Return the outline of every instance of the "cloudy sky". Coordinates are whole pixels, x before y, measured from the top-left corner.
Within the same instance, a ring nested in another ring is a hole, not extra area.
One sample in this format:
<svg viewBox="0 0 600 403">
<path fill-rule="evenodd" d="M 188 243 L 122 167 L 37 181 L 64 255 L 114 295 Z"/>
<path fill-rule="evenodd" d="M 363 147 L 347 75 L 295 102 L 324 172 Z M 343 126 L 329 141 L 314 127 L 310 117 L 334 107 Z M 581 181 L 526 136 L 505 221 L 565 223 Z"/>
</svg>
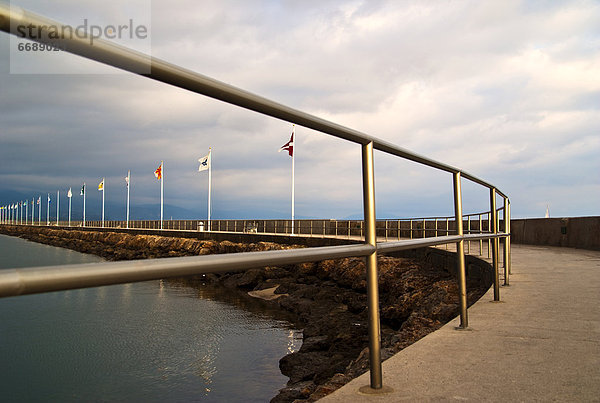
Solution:
<svg viewBox="0 0 600 403">
<path fill-rule="evenodd" d="M 121 1 L 25 0 L 11 2 L 59 21 L 79 26 L 85 19 L 100 26 L 125 23 L 131 19 L 150 28 L 148 38 L 120 42 L 156 57 L 365 133 L 457 167 L 486 180 L 511 197 L 513 217 L 543 217 L 548 205 L 552 216 L 600 215 L 600 3 L 596 1 L 242 1 L 152 0 Z M 141 218 L 142 206 L 158 205 L 161 189 L 152 172 L 165 160 L 165 216 L 181 214 L 183 208 L 200 219 L 206 216 L 208 174 L 197 172 L 197 160 L 213 148 L 213 218 L 284 218 L 290 215 L 291 158 L 277 149 L 290 139 L 291 124 L 60 52 L 53 54 L 17 52 L 14 37 L 0 33 L 0 204 L 44 194 L 74 188 L 73 203 L 80 204 L 79 189 L 84 181 L 88 184 L 88 204 L 95 212 L 102 195 L 94 189 L 106 177 L 107 216 L 121 220 L 125 214 L 126 191 L 124 177 L 131 170 L 132 218 Z M 296 169 L 296 217 L 348 218 L 361 216 L 360 146 L 297 126 Z M 375 152 L 377 216 L 381 218 L 452 215 L 452 176 Z M 465 213 L 485 211 L 490 203 L 488 190 L 463 180 Z"/>
</svg>

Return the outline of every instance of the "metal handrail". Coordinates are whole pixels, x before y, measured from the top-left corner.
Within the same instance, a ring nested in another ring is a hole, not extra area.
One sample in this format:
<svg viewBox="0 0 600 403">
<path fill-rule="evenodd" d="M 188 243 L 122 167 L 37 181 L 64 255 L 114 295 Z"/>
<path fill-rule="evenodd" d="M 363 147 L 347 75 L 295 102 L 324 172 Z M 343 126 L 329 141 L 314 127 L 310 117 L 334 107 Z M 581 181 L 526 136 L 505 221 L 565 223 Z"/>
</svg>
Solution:
<svg viewBox="0 0 600 403">
<path fill-rule="evenodd" d="M 264 267 L 268 265 L 286 265 L 332 259 L 367 256 L 373 253 L 375 245 L 360 244 L 265 251 L 154 259 L 69 265 L 0 270 L 0 297 L 6 297 L 72 289 L 145 281 L 202 274 L 238 271 Z M 446 244 L 469 239 L 473 240 L 499 238 L 508 235 L 504 234 L 493 234 L 450 236 L 377 243 L 377 250 L 387 253 Z"/>
<path fill-rule="evenodd" d="M 0 4 L 0 30 L 35 41 L 59 46 L 66 51 L 168 84 L 248 109 L 266 115 L 301 125 L 361 145 L 365 243 L 359 246 L 353 245 L 344 250 L 343 256 L 365 256 L 367 269 L 367 293 L 369 316 L 369 336 L 370 390 L 382 390 L 382 377 L 377 270 L 377 251 L 408 246 L 400 242 L 411 242 L 410 247 L 421 247 L 432 242 L 456 242 L 460 316 L 460 327 L 468 327 L 464 251 L 463 244 L 465 239 L 485 239 L 491 236 L 493 245 L 492 258 L 494 270 L 494 299 L 499 301 L 498 258 L 498 238 L 503 238 L 506 245 L 504 249 L 505 271 L 505 282 L 510 271 L 510 233 L 498 234 L 496 195 L 503 197 L 508 214 L 504 214 L 505 228 L 509 228 L 510 216 L 510 202 L 508 197 L 491 184 L 457 168 L 412 152 L 363 133 L 323 119 L 194 72 L 101 39 L 94 39 L 93 44 L 85 38 L 76 37 L 55 39 L 48 36 L 48 27 L 64 25 L 20 8 L 6 4 Z M 373 150 L 378 150 L 452 174 L 456 228 L 457 236 L 427 238 L 417 241 L 398 241 L 388 246 L 376 243 L 376 227 Z M 332 246 L 318 250 L 258 252 L 241 254 L 165 259 L 151 261 L 107 263 L 84 266 L 91 271 L 87 277 L 83 266 L 46 269 L 21 269 L 0 273 L 0 288 L 17 293 L 49 287 L 56 290 L 67 287 L 83 287 L 106 284 L 105 281 L 129 282 L 138 275 L 147 279 L 176 275 L 195 274 L 203 270 L 232 270 L 276 264 L 280 262 L 298 262 L 334 258 Z M 462 177 L 489 188 L 492 235 L 464 236 L 463 231 L 462 198 L 461 183 Z M 31 30 L 18 31 L 18 26 L 37 26 L 35 38 L 31 36 Z M 72 277 L 64 278 L 69 272 Z"/>
<path fill-rule="evenodd" d="M 56 39 L 47 37 L 47 29 L 36 32 L 42 34 L 27 38 L 35 41 L 45 43 L 60 44 L 65 51 L 168 84 L 185 89 L 266 115 L 301 125 L 305 127 L 362 145 L 372 143 L 374 149 L 450 173 L 461 173 L 461 176 L 490 189 L 494 188 L 501 197 L 507 197 L 493 185 L 456 167 L 423 156 L 361 132 L 326 120 L 290 107 L 198 73 L 99 38 L 91 45 L 87 39 L 77 37 Z M 0 4 L 0 30 L 23 38 L 23 32 L 17 32 L 17 26 L 32 24 L 37 27 L 66 25 L 18 7 Z"/>
<path fill-rule="evenodd" d="M 140 260 L 29 268 L 0 270 L 0 297 L 13 296 L 45 292 L 161 279 L 201 274 L 237 271 L 263 267 L 270 265 L 285 265 L 348 257 L 365 256 L 374 253 L 375 247 L 367 244 L 348 245 L 280 250 L 222 254 L 198 256 Z"/>
</svg>

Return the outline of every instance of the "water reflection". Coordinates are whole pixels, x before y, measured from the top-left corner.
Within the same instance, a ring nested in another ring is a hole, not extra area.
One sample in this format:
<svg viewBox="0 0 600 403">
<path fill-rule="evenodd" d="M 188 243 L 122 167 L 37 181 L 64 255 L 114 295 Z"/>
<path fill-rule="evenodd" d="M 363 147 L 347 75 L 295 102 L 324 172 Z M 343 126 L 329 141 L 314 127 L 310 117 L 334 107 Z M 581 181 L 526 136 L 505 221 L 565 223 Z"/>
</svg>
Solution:
<svg viewBox="0 0 600 403">
<path fill-rule="evenodd" d="M 298 332 L 298 331 L 290 329 L 288 335 L 288 341 L 287 348 L 288 354 L 294 353 L 294 352 L 298 351 L 301 346 L 301 336 Z"/>
<path fill-rule="evenodd" d="M 88 401 L 92 400 L 143 401 L 186 401 L 197 400 L 238 402 L 270 400 L 288 380 L 279 373 L 278 362 L 283 355 L 296 350 L 300 342 L 299 334 L 285 319 L 289 316 L 261 301 L 241 293 L 205 286 L 187 281 L 166 280 L 35 295 L 0 300 L 0 358 L 0 387 L 5 401 Z M 33 254 L 28 247 L 24 253 Z"/>
</svg>

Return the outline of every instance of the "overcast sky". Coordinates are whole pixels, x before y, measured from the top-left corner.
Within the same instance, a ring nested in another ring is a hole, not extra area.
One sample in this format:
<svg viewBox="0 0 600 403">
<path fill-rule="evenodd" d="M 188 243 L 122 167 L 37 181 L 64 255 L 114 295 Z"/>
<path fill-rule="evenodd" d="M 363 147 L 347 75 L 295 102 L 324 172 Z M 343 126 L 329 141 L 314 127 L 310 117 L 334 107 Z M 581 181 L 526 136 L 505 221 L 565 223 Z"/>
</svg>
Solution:
<svg viewBox="0 0 600 403">
<path fill-rule="evenodd" d="M 492 183 L 511 197 L 513 217 L 543 217 L 548 204 L 551 216 L 600 215 L 600 2 L 596 1 L 196 1 L 109 1 L 23 1 L 12 3 L 74 26 L 87 19 L 100 25 L 127 23 L 130 19 L 149 28 L 148 39 L 120 42 L 156 57 L 360 131 L 462 169 Z M 213 148 L 213 218 L 284 218 L 290 215 L 291 157 L 276 150 L 290 139 L 291 124 L 60 52 L 56 55 L 18 54 L 8 34 L 0 33 L 0 204 L 74 188 L 74 203 L 82 203 L 78 192 L 84 180 L 88 185 L 88 200 L 93 206 L 102 198 L 95 186 L 105 176 L 107 201 L 123 209 L 106 213 L 112 218 L 124 218 L 126 195 L 124 176 L 131 170 L 133 206 L 159 204 L 161 187 L 152 172 L 165 160 L 165 204 L 195 211 L 196 218 L 206 217 L 208 173 L 199 173 L 197 160 Z M 301 127 L 296 127 L 296 217 L 343 218 L 362 215 L 360 147 Z M 453 215 L 451 175 L 375 152 L 377 214 L 379 218 Z M 463 180 L 465 214 L 489 209 L 488 190 Z"/>
</svg>

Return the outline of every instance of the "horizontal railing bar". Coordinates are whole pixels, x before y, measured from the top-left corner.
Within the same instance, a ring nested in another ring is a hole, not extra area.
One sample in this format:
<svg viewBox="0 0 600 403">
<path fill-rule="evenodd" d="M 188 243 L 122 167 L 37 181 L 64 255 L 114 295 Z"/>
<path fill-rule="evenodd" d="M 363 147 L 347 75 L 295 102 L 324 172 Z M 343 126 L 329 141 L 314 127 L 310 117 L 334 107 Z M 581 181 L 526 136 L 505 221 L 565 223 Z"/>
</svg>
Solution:
<svg viewBox="0 0 600 403">
<path fill-rule="evenodd" d="M 0 297 L 13 296 L 46 292 L 144 281 L 201 274 L 238 271 L 274 265 L 285 265 L 348 257 L 368 256 L 375 250 L 375 246 L 364 244 L 347 245 L 266 251 L 155 259 L 73 265 L 0 270 Z"/>
<path fill-rule="evenodd" d="M 71 38 L 48 38 L 48 32 L 40 35 L 36 32 L 35 36 L 26 38 L 43 43 L 61 44 L 65 51 L 85 57 L 127 71 L 251 110 L 276 118 L 291 122 L 343 139 L 363 145 L 373 142 L 374 149 L 398 156 L 406 159 L 451 173 L 461 172 L 463 177 L 491 189 L 496 187 L 484 181 L 452 166 L 434 160 L 357 131 L 298 110 L 192 71 L 99 38 L 90 44 L 89 38 L 81 38 L 77 35 Z M 35 26 L 56 26 L 65 25 L 14 6 L 0 4 L 0 30 L 22 37 L 24 32 L 17 32 L 17 26 L 27 26 L 31 24 Z M 23 30 L 28 36 L 30 30 Z M 505 197 L 497 188 L 498 194 Z"/>
<path fill-rule="evenodd" d="M 496 234 L 486 233 L 488 234 L 479 234 L 465 235 L 461 236 L 457 235 L 414 239 L 397 241 L 381 242 L 377 244 L 377 250 L 382 253 L 413 249 L 459 242 L 461 240 L 471 240 L 488 239 L 504 237 L 508 236 L 509 234 L 500 233 Z"/>
<path fill-rule="evenodd" d="M 401 218 L 378 218 L 377 220 L 378 222 L 389 221 L 419 221 L 424 220 L 445 219 L 449 219 L 454 220 L 456 216 L 452 215 L 453 216 L 431 216 L 423 217 Z M 476 216 L 483 215 L 490 213 L 489 211 L 484 211 L 486 212 L 477 213 L 463 214 L 463 218 Z M 349 221 L 347 220 L 337 220 L 340 221 Z"/>
</svg>

